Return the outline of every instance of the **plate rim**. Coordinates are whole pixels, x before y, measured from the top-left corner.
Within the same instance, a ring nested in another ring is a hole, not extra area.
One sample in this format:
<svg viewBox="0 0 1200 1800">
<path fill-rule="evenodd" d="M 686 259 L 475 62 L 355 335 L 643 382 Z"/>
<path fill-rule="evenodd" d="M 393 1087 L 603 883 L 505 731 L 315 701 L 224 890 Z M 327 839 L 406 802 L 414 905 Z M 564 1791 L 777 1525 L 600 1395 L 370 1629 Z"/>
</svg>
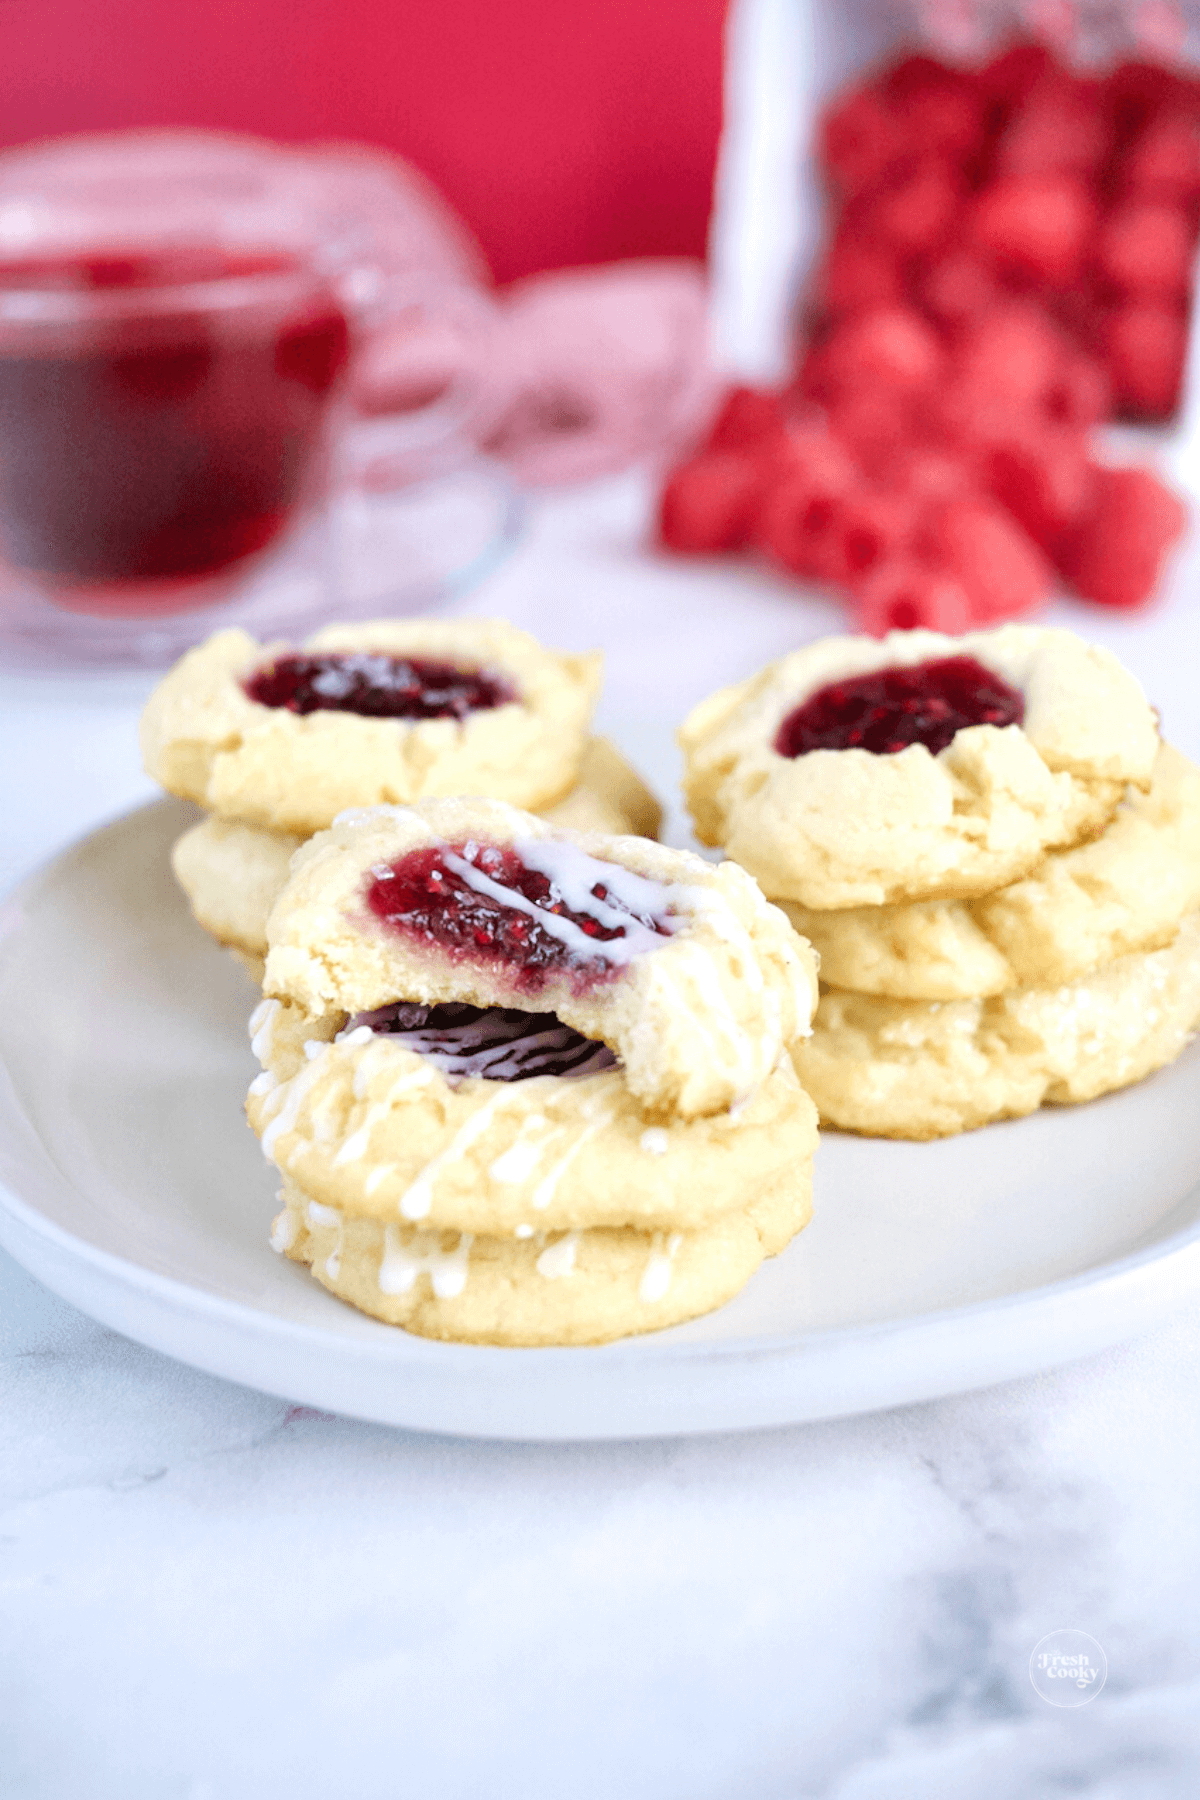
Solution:
<svg viewBox="0 0 1200 1800">
<path fill-rule="evenodd" d="M 354 1338 L 217 1293 L 108 1250 L 58 1223 L 5 1180 L 0 1180 L 0 1242 L 21 1266 L 80 1310 L 143 1344 L 207 1372 L 300 1400 L 306 1397 L 263 1383 L 260 1372 L 239 1377 L 220 1359 L 171 1350 L 137 1322 L 120 1323 L 46 1274 L 43 1257 L 26 1258 L 26 1235 L 59 1262 L 88 1270 L 110 1296 L 129 1295 L 243 1342 L 249 1337 L 311 1355 L 336 1348 L 342 1357 L 402 1379 L 416 1370 L 473 1378 L 493 1371 L 544 1370 L 552 1377 L 634 1364 L 646 1375 L 709 1367 L 721 1372 L 749 1366 L 780 1372 L 819 1365 L 853 1350 L 889 1362 L 883 1347 L 904 1346 L 906 1364 L 943 1338 L 967 1342 L 990 1324 L 1012 1340 L 1012 1355 L 999 1357 L 1007 1372 L 902 1379 L 898 1368 L 893 1398 L 879 1397 L 889 1386 L 886 1376 L 856 1402 L 842 1395 L 827 1409 L 784 1401 L 753 1417 L 601 1428 L 598 1421 L 570 1432 L 498 1420 L 486 1431 L 399 1417 L 367 1405 L 336 1410 L 379 1422 L 472 1436 L 576 1441 L 745 1429 L 848 1416 L 978 1388 L 1067 1362 L 1132 1337 L 1200 1291 L 1200 1218 L 1142 1247 L 1035 1287 L 905 1316 L 815 1330 L 682 1343 L 655 1332 L 594 1346 L 473 1345 L 423 1338 L 370 1320 L 377 1330 Z M 19 906 L 87 847 L 144 816 L 185 804 L 167 795 L 127 808 L 68 841 L 0 896 L 0 910 Z M 23 1148 L 10 1134 L 13 1118 L 53 1166 L 52 1153 L 20 1102 L 1 1054 L 0 1133 L 19 1158 Z M 1025 1334 L 1005 1330 L 1015 1322 L 1039 1320 L 1057 1312 L 1052 1340 L 1034 1349 Z M 1181 1207 L 1200 1187 L 1200 1177 L 1175 1203 Z M 1098 1317 L 1105 1299 L 1115 1301 L 1108 1321 Z"/>
</svg>

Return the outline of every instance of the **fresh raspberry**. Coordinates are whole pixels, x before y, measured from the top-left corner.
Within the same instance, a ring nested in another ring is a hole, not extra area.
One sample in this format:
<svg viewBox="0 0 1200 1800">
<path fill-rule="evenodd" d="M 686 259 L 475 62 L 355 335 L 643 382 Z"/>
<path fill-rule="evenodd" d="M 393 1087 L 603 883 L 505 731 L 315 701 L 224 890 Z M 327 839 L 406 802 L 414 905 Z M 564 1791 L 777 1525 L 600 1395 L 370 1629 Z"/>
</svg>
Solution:
<svg viewBox="0 0 1200 1800">
<path fill-rule="evenodd" d="M 818 580 L 834 580 L 841 561 L 837 535 L 841 504 L 861 481 L 849 458 L 838 444 L 828 440 L 823 446 L 813 442 L 798 449 L 790 464 L 780 464 L 763 496 L 757 517 L 756 538 L 765 552 L 791 572 Z"/>
<path fill-rule="evenodd" d="M 838 234 L 827 255 L 820 273 L 817 299 L 832 316 L 896 302 L 903 298 L 903 284 L 895 253 L 882 245 L 865 241 L 857 236 L 843 231 Z"/>
<path fill-rule="evenodd" d="M 1180 207 L 1133 199 L 1117 206 L 1101 226 L 1096 245 L 1096 263 L 1101 274 L 1123 295 L 1183 300 L 1189 287 L 1193 245 L 1192 228 Z"/>
<path fill-rule="evenodd" d="M 1051 53 L 1043 43 L 1022 42 L 1014 45 L 983 67 L 978 76 L 979 84 L 987 99 L 1007 110 L 1015 108 L 1045 79 L 1059 69 Z"/>
<path fill-rule="evenodd" d="M 954 636 L 967 630 L 973 622 L 969 601 L 961 584 L 946 574 L 914 559 L 903 558 L 882 563 L 858 589 L 851 607 L 856 629 L 880 638 L 892 630 L 930 629 Z"/>
<path fill-rule="evenodd" d="M 1152 120 L 1121 161 L 1116 182 L 1121 191 L 1132 196 L 1168 204 L 1191 205 L 1200 195 L 1200 122 L 1192 115 L 1176 110 Z"/>
<path fill-rule="evenodd" d="M 742 386 L 731 389 L 726 395 L 708 434 L 706 449 L 716 451 L 737 450 L 759 445 L 781 435 L 786 427 L 781 399 L 779 394 Z"/>
<path fill-rule="evenodd" d="M 917 154 L 930 154 L 961 165 L 976 155 L 982 147 L 986 131 L 986 99 L 975 77 L 966 71 L 951 68 L 925 56 L 911 56 L 894 65 L 885 78 L 885 92 L 892 112 L 906 140 Z"/>
<path fill-rule="evenodd" d="M 845 195 L 859 193 L 879 180 L 903 152 L 903 137 L 894 115 L 882 97 L 871 87 L 850 89 L 825 112 L 819 128 L 819 159 L 835 186 Z"/>
<path fill-rule="evenodd" d="M 961 454 L 973 454 L 992 445 L 1007 442 L 1021 425 L 1050 419 L 1052 403 L 1064 403 L 1059 384 L 1069 366 L 1067 354 L 1054 351 L 1053 327 L 1041 319 L 1052 354 L 1041 355 L 1035 334 L 1024 337 L 1015 324 L 1010 334 L 1003 328 L 1007 323 L 1003 314 L 963 345 L 964 361 L 930 399 L 927 410 L 944 440 Z"/>
<path fill-rule="evenodd" d="M 1041 278 L 1064 287 L 1077 277 L 1096 223 L 1097 209 L 1089 187 L 1082 179 L 1069 173 L 1005 175 L 991 181 L 978 196 L 973 209 L 973 231 L 976 242 L 993 255 L 1001 269 L 1014 274 Z"/>
<path fill-rule="evenodd" d="M 659 533 L 662 544 L 680 552 L 709 553 L 741 547 L 750 532 L 764 478 L 761 463 L 752 456 L 731 451 L 705 453 L 677 467 L 669 477 L 660 498 Z"/>
<path fill-rule="evenodd" d="M 828 414 L 830 431 L 866 472 L 883 477 L 892 462 L 917 436 L 917 413 L 920 403 L 904 392 L 882 387 L 863 386 L 840 397 L 830 404 Z"/>
<path fill-rule="evenodd" d="M 993 166 L 997 174 L 1018 175 L 1075 174 L 1089 179 L 1094 178 L 1110 153 L 1112 130 L 1098 85 L 1055 74 L 1041 81 L 1016 109 L 996 145 Z"/>
<path fill-rule="evenodd" d="M 766 555 L 794 575 L 824 581 L 834 580 L 833 571 L 837 564 L 836 525 L 842 495 L 810 483 L 798 474 L 774 484 L 766 494 L 759 512 L 757 531 L 759 544 Z"/>
<path fill-rule="evenodd" d="M 956 450 L 916 444 L 903 447 L 892 459 L 891 475 L 897 489 L 906 494 L 924 510 L 929 503 L 961 498 L 979 491 L 979 478 L 974 454 L 963 449 Z"/>
<path fill-rule="evenodd" d="M 1111 386 L 1105 369 L 1090 356 L 1082 352 L 1067 352 L 1041 400 L 1047 420 L 1082 432 L 1110 417 L 1112 407 Z"/>
<path fill-rule="evenodd" d="M 824 409 L 792 403 L 795 407 L 784 437 L 770 447 L 766 459 L 772 480 L 797 471 L 807 471 L 839 480 L 847 487 L 854 485 L 858 478 L 858 472 L 843 446 L 831 432 Z"/>
<path fill-rule="evenodd" d="M 848 495 L 840 505 L 833 528 L 830 578 L 854 591 L 868 581 L 879 567 L 895 560 L 906 550 L 912 538 L 916 521 L 916 509 L 911 498 L 895 491 L 865 489 Z"/>
<path fill-rule="evenodd" d="M 1186 86 L 1175 72 L 1159 64 L 1133 61 L 1120 64 L 1109 73 L 1105 85 L 1110 112 L 1119 144 L 1126 144 L 1163 113 L 1176 108 L 1185 100 Z"/>
<path fill-rule="evenodd" d="M 964 185 L 957 173 L 940 160 L 928 157 L 900 179 L 890 183 L 877 194 L 866 212 L 862 225 L 863 231 L 904 256 L 931 252 L 946 239 L 959 212 L 964 196 Z"/>
<path fill-rule="evenodd" d="M 966 592 L 974 619 L 985 623 L 1022 615 L 1042 604 L 1053 588 L 1052 570 L 1043 555 L 1007 512 L 991 501 L 981 498 L 952 501 L 934 512 L 924 532 L 926 551 L 933 564 L 958 580 Z"/>
<path fill-rule="evenodd" d="M 1161 422 L 1172 417 L 1178 408 L 1187 342 L 1187 320 L 1178 310 L 1159 304 L 1134 304 L 1116 309 L 1107 319 L 1103 339 L 1117 412 L 1122 417 L 1145 422 Z"/>
<path fill-rule="evenodd" d="M 1029 305 L 1011 304 L 996 307 L 966 327 L 954 356 L 954 371 L 963 391 L 977 396 L 981 407 L 1001 398 L 1010 409 L 1034 409 L 1039 407 L 1063 365 L 1066 350 L 1060 335 L 1043 312 Z"/>
<path fill-rule="evenodd" d="M 812 360 L 809 377 L 813 392 L 830 400 L 877 384 L 903 392 L 913 392 L 933 384 L 941 369 L 943 358 L 938 337 L 912 308 L 898 306 L 866 310 L 838 324 Z"/>
<path fill-rule="evenodd" d="M 1069 339 L 1077 345 L 1086 346 L 1092 354 L 1096 354 L 1104 320 L 1111 305 L 1111 296 L 1101 296 L 1098 285 L 1085 268 L 1073 285 L 1065 289 L 1054 289 L 1046 285 L 1037 293 L 1035 284 L 1034 294 Z"/>
<path fill-rule="evenodd" d="M 1051 560 L 1058 562 L 1066 536 L 1084 518 L 1092 499 L 1093 473 L 1082 434 L 1068 431 L 1031 430 L 991 449 L 986 460 L 986 476 L 992 493 Z"/>
<path fill-rule="evenodd" d="M 1187 513 L 1184 503 L 1149 470 L 1137 468 L 1099 468 L 1095 472 L 1092 506 L 1063 559 L 1064 572 L 1079 594 L 1099 604 L 1123 610 L 1139 607 L 1153 596 L 1169 552 L 1186 527 Z"/>
<path fill-rule="evenodd" d="M 970 250 L 953 249 L 931 257 L 916 279 L 916 290 L 923 305 L 943 325 L 955 327 L 989 309 L 996 301 L 999 291 L 995 277 L 988 263 Z"/>
</svg>

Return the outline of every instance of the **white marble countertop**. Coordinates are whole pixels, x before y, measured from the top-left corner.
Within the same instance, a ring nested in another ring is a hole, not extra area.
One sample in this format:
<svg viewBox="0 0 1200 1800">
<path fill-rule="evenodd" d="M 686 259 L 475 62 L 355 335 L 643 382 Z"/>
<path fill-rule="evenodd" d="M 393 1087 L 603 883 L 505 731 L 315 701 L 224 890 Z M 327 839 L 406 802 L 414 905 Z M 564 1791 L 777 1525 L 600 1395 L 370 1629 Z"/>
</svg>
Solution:
<svg viewBox="0 0 1200 1800">
<path fill-rule="evenodd" d="M 1096 1800 L 1182 1800 L 1200 1791 L 1200 1307 L 1135 1343 L 1032 1380 L 880 1416 L 734 1437 L 578 1446 L 479 1443 L 407 1434 L 315 1414 L 200 1374 L 122 1339 L 60 1302 L 0 1253 L 0 1794 L 7 1800 L 241 1800 L 242 1796 L 392 1800 L 393 1795 L 652 1800 L 1034 1800 L 1065 1792 Z M 660 563 L 637 553 L 644 491 L 631 479 L 543 503 L 518 554 L 459 610 L 503 613 L 564 645 L 605 645 L 609 684 L 600 721 L 637 759 L 669 767 L 671 724 L 706 689 L 839 622 L 835 612 L 750 571 Z M 0 677 L 1 889 L 72 836 L 150 795 L 133 740 L 141 678 Z M 1166 606 L 1134 622 L 1063 608 L 1063 620 L 1113 645 L 1145 679 L 1180 747 L 1200 753 L 1200 625 L 1184 569 Z M 1063 1626 L 1088 1631 L 1108 1654 L 1108 1686 L 1087 1707 L 1060 1710 L 1038 1698 L 1026 1672 L 1035 1643 Z M 638 617 L 651 604 L 678 615 L 679 659 L 651 668 L 639 654 Z"/>
</svg>

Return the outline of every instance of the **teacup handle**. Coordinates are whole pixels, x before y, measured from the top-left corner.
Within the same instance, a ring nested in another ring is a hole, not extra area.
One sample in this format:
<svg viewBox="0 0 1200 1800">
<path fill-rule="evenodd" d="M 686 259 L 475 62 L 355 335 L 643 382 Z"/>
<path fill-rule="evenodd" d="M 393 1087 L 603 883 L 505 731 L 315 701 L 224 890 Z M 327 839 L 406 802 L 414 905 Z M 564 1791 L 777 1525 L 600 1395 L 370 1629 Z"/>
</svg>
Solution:
<svg viewBox="0 0 1200 1800">
<path fill-rule="evenodd" d="M 354 485 L 379 493 L 403 487 L 477 455 L 469 427 L 479 411 L 480 375 L 496 320 L 496 306 L 482 290 L 433 276 L 395 275 L 358 270 L 347 279 L 348 299 L 360 341 L 351 378 L 345 477 Z"/>
<path fill-rule="evenodd" d="M 373 282 L 354 276 L 347 300 L 361 335 L 339 449 L 339 489 L 350 503 L 350 514 L 376 546 L 375 555 L 395 561 L 395 582 L 385 584 L 378 601 L 399 612 L 442 602 L 471 589 L 504 558 L 522 534 L 525 503 L 506 466 L 479 451 L 470 427 L 478 415 L 482 372 L 496 318 L 495 304 L 480 290 L 432 277 L 378 276 Z M 405 543 L 425 553 L 415 560 L 435 565 L 422 576 L 406 566 Z"/>
</svg>

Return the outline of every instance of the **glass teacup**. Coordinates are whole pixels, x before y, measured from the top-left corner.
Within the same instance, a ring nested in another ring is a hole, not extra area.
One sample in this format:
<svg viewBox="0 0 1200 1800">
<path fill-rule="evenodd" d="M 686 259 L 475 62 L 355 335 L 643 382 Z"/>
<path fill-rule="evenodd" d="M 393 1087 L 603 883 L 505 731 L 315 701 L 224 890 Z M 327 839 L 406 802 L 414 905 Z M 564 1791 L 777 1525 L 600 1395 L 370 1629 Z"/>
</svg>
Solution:
<svg viewBox="0 0 1200 1800">
<path fill-rule="evenodd" d="M 91 659 L 160 661 L 222 621 L 281 630 L 336 611 L 343 577 L 330 550 L 330 508 L 369 466 L 401 467 L 405 484 L 462 460 L 470 395 L 453 370 L 401 418 L 362 423 L 356 450 L 353 367 L 382 323 L 471 332 L 488 306 L 454 242 L 406 228 L 402 190 L 391 207 L 383 159 L 337 157 L 200 133 L 136 133 L 63 142 L 0 156 L 0 636 L 9 646 Z M 476 539 L 434 556 L 434 585 L 455 577 L 508 526 L 507 498 L 485 489 Z M 377 576 L 380 599 L 404 603 L 404 571 Z"/>
</svg>

